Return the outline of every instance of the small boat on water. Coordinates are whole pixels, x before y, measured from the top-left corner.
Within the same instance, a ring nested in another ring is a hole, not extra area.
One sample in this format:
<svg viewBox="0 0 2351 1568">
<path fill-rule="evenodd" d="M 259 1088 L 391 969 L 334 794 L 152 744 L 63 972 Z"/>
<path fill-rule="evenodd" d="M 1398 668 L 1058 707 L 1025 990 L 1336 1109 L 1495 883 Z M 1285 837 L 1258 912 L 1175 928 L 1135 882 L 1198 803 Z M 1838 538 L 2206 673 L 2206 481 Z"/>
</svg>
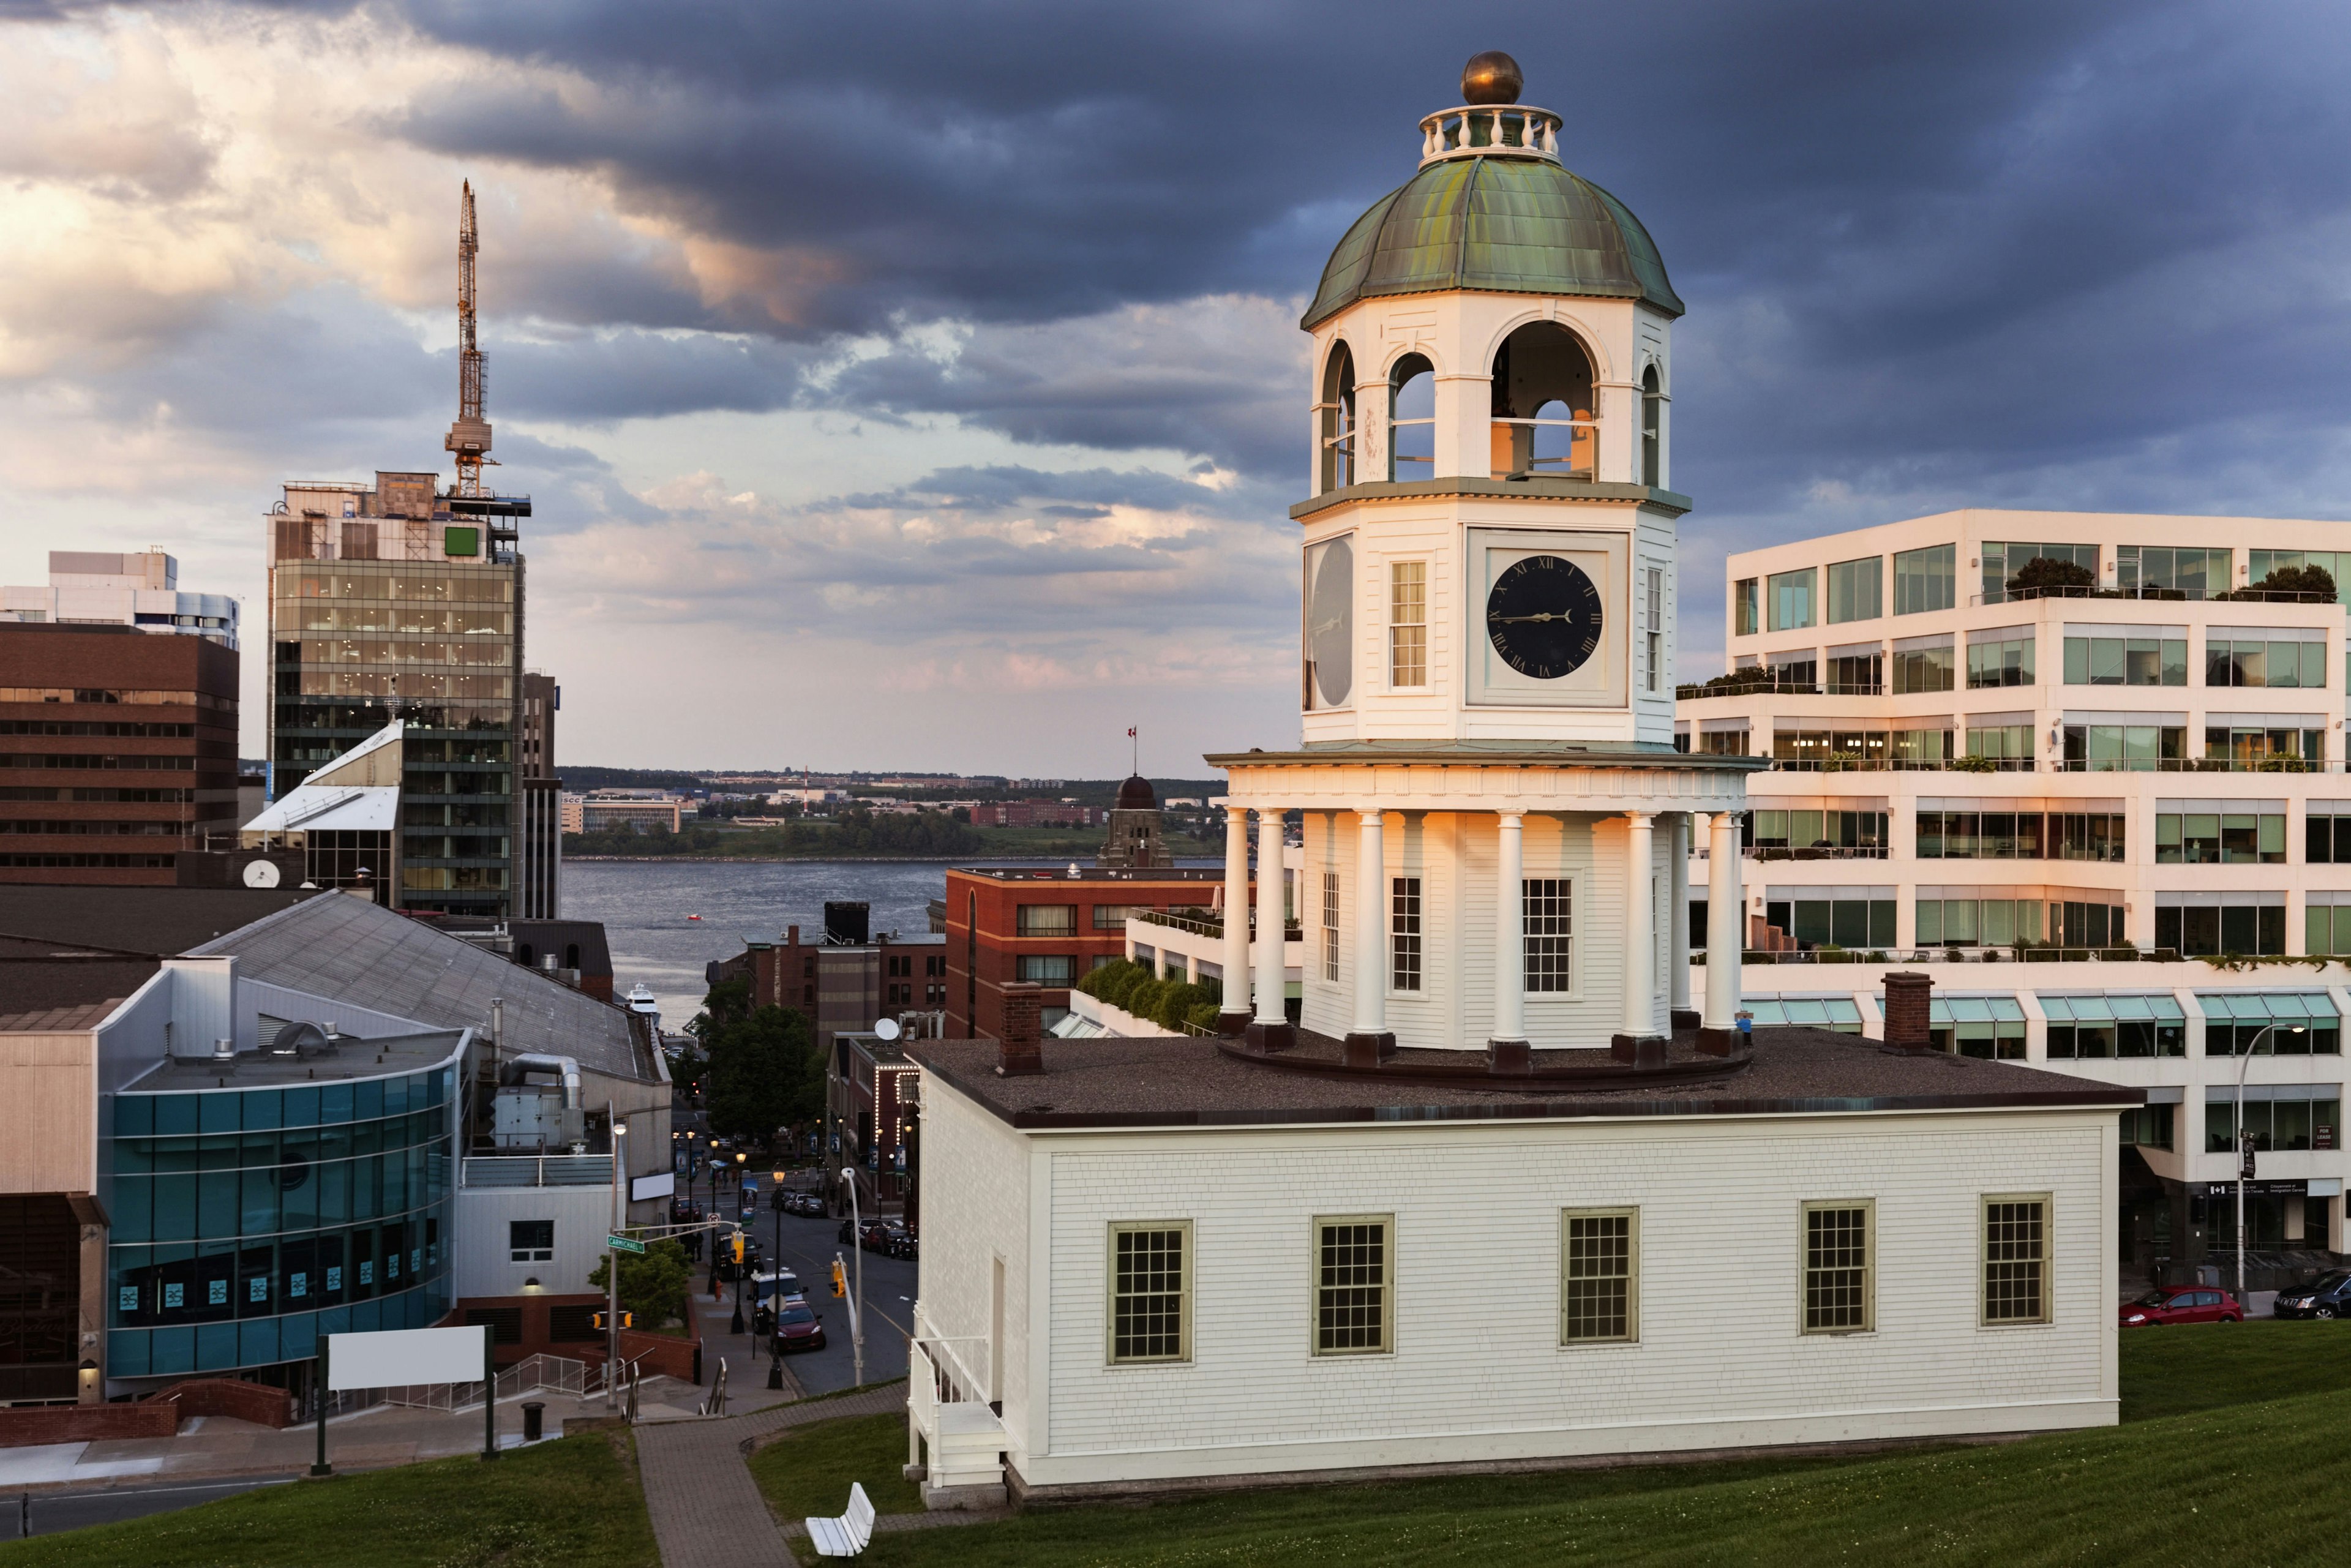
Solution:
<svg viewBox="0 0 2351 1568">
<path fill-rule="evenodd" d="M 690 914 L 687 917 L 690 922 L 700 922 L 704 917 L 698 914 Z"/>
</svg>

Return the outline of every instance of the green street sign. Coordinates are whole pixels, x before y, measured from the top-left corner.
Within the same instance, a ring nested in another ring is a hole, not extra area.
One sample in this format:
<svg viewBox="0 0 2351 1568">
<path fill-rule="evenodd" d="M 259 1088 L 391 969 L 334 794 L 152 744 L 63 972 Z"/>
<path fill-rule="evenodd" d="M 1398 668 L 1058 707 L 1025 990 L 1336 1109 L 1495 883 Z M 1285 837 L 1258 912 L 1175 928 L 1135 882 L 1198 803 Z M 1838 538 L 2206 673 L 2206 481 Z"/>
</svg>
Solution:
<svg viewBox="0 0 2351 1568">
<path fill-rule="evenodd" d="M 609 1248 L 641 1255 L 645 1254 L 647 1250 L 646 1243 L 627 1238 L 608 1234 L 607 1242 Z"/>
</svg>

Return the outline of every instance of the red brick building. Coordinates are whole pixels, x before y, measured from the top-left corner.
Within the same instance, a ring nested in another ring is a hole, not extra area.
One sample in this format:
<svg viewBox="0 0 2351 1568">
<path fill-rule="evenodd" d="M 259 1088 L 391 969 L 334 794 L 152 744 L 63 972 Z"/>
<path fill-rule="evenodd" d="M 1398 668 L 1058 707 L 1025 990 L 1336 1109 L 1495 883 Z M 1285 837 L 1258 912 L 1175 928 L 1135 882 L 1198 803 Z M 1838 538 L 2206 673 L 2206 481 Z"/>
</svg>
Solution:
<svg viewBox="0 0 2351 1568">
<path fill-rule="evenodd" d="M 1102 825 L 1108 814 L 1101 808 L 1051 800 L 1033 799 L 1022 801 L 983 802 L 971 807 L 972 821 L 976 825 L 999 827 L 1087 827 Z"/>
<path fill-rule="evenodd" d="M 1009 981 L 1031 981 L 1043 987 L 1042 1005 L 1047 1010 L 1067 1009 L 1070 987 L 1077 977 L 1123 953 L 1125 917 L 1128 909 L 1221 908 L 1224 895 L 1222 868 L 1098 868 L 979 867 L 949 869 L 946 901 L 946 1039 L 999 1037 L 1003 1023 L 1001 988 Z"/>
<path fill-rule="evenodd" d="M 233 842 L 237 810 L 238 653 L 205 637 L 147 634 L 129 627 L 0 623 L 0 882 L 172 886 L 180 878 L 178 857 L 208 833 Z"/>
<path fill-rule="evenodd" d="M 778 942 L 747 939 L 747 952 L 718 966 L 713 979 L 748 974 L 752 1006 L 771 1005 L 795 1009 L 810 1019 L 816 1044 L 828 1050 L 836 1033 L 870 1030 L 877 1020 L 912 1011 L 936 1011 L 946 1006 L 947 964 L 939 938 L 929 935 L 903 942 L 884 938 L 856 944 L 826 944 L 820 935 L 804 943 L 801 926 L 790 925 Z"/>
</svg>

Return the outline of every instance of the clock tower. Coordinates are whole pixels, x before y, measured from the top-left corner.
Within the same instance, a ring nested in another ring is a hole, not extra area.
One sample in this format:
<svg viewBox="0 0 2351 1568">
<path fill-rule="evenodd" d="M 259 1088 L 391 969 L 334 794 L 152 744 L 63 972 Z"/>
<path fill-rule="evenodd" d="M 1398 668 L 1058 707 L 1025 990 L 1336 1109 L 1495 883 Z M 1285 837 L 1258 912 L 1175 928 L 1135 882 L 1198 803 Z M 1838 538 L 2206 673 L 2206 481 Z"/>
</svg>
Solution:
<svg viewBox="0 0 2351 1568">
<path fill-rule="evenodd" d="M 1752 758 L 1679 754 L 1673 746 L 1676 526 L 1694 503 L 1670 487 L 1671 328 L 1683 311 L 1654 241 L 1625 204 L 1562 164 L 1560 115 L 1522 103 L 1517 63 L 1493 52 L 1469 62 L 1460 104 L 1421 120 L 1418 172 L 1362 214 L 1336 246 L 1301 325 L 1312 337 L 1309 497 L 1290 509 L 1302 535 L 1299 749 L 1210 757 L 1229 772 L 1228 887 L 1245 885 L 1249 810 L 1257 811 L 1260 868 L 1279 864 L 1284 815 L 1302 812 L 1306 865 L 1292 904 L 1304 946 L 1294 1010 L 1285 988 L 1280 877 L 1260 874 L 1259 940 L 1228 921 L 1224 1024 L 1268 1059 L 1332 1054 L 1356 1071 L 1442 1071 L 1539 1082 L 1590 1061 L 1561 1053 L 1609 1049 L 1630 1068 L 1733 1050 L 1743 914 L 1736 822 Z M 1709 989 L 1703 1018 L 1690 1007 L 1688 850 L 1696 832 L 1709 841 Z"/>
</svg>

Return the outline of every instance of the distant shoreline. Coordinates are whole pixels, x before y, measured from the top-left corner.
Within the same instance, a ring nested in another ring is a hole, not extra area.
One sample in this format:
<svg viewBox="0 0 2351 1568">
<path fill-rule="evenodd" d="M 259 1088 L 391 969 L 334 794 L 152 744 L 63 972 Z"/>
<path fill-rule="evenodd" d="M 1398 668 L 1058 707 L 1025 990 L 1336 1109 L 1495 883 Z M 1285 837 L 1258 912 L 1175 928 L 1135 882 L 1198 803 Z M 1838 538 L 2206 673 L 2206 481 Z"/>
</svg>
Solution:
<svg viewBox="0 0 2351 1568">
<path fill-rule="evenodd" d="M 1029 865 L 1064 862 L 1071 857 L 1040 853 L 1009 856 L 877 855 L 839 852 L 798 855 L 726 856 L 695 854 L 635 856 L 570 854 L 564 856 L 564 863 L 762 864 L 809 862 L 852 862 L 887 863 L 932 863 L 956 865 Z M 1203 855 L 1177 858 L 1207 861 L 1214 857 Z M 1093 858 L 1089 854 L 1077 857 L 1082 862 Z"/>
</svg>

